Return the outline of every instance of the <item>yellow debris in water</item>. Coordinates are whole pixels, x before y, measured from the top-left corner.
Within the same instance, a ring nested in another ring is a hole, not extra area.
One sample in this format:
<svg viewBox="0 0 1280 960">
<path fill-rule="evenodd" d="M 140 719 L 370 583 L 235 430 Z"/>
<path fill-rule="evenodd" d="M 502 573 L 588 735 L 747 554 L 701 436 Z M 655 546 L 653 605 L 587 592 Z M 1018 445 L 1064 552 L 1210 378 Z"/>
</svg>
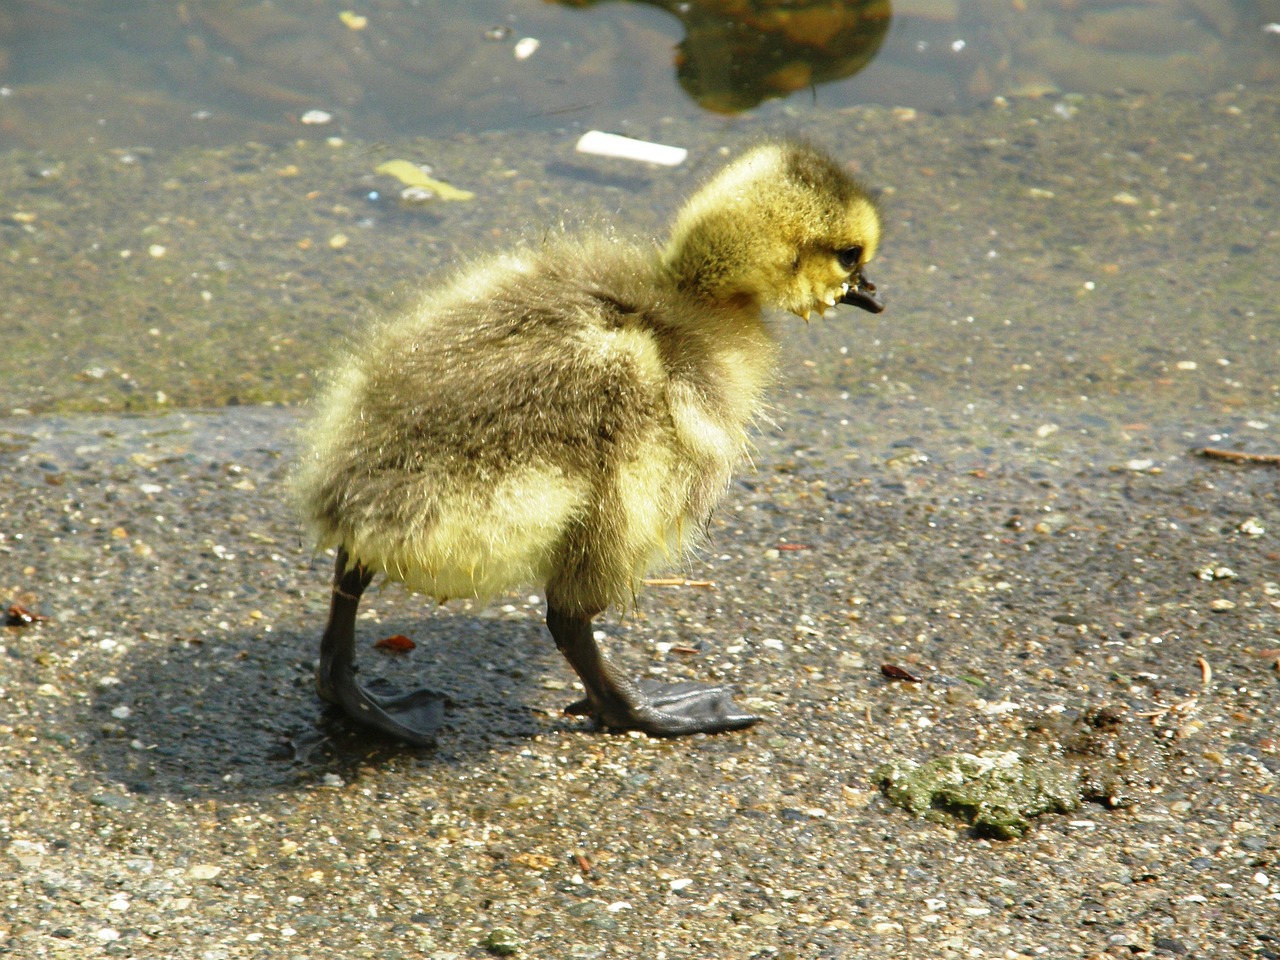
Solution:
<svg viewBox="0 0 1280 960">
<path fill-rule="evenodd" d="M 368 18 L 352 11 L 343 11 L 339 13 L 340 20 L 350 29 L 355 31 L 362 30 L 368 25 Z"/>
<path fill-rule="evenodd" d="M 393 176 L 407 186 L 424 188 L 433 191 L 441 200 L 469 200 L 474 198 L 474 193 L 460 189 L 427 176 L 420 167 L 406 160 L 391 160 L 383 163 L 376 168 L 377 173 Z"/>
</svg>

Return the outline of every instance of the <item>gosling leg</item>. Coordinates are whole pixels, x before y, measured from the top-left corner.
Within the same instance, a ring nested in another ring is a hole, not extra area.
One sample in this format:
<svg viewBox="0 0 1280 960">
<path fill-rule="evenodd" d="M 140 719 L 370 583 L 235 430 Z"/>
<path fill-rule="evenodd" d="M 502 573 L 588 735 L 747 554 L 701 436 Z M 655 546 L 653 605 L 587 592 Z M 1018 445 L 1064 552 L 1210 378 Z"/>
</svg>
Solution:
<svg viewBox="0 0 1280 960">
<path fill-rule="evenodd" d="M 349 558 L 344 548 L 338 548 L 329 617 L 321 642 L 321 656 L 316 678 L 317 694 L 326 701 L 339 706 L 355 721 L 415 745 L 433 745 L 443 718 L 443 697 L 425 690 L 402 693 L 386 681 L 376 680 L 364 687 L 355 680 L 355 619 L 361 595 L 372 580 L 372 574 L 358 563 L 348 568 Z"/>
<path fill-rule="evenodd" d="M 667 684 L 647 679 L 634 681 L 622 674 L 600 649 L 593 636 L 591 616 L 567 614 L 548 604 L 547 624 L 558 648 L 578 675 L 586 689 L 587 697 L 566 709 L 570 713 L 592 713 L 602 727 L 618 730 L 640 730 L 652 736 L 670 737 L 701 733 L 715 733 L 745 728 L 761 720 L 761 716 L 744 712 L 732 699 L 732 687 L 686 682 Z"/>
</svg>

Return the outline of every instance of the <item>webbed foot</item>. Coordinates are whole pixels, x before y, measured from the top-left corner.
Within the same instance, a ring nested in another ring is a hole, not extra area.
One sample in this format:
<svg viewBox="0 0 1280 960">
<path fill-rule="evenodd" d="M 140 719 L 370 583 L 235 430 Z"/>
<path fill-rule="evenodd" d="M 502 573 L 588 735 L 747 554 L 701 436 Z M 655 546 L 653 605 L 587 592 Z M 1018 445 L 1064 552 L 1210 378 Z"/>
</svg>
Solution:
<svg viewBox="0 0 1280 960">
<path fill-rule="evenodd" d="M 321 656 L 316 678 L 317 692 L 321 698 L 340 707 L 352 720 L 414 745 L 432 746 L 443 719 L 444 698 L 429 691 L 421 690 L 404 693 L 385 680 L 374 679 L 364 686 L 357 682 L 354 661 L 355 641 L 354 630 L 356 613 L 361 595 L 373 577 L 358 564 L 348 566 L 348 554 L 339 548 L 329 618 L 321 643 Z"/>
<path fill-rule="evenodd" d="M 732 700 L 732 687 L 692 682 L 664 683 L 648 679 L 634 681 L 624 676 L 600 650 L 593 637 L 590 617 L 563 613 L 549 606 L 547 623 L 558 647 L 577 673 L 587 691 L 587 697 L 569 706 L 566 713 L 594 716 L 601 726 L 613 730 L 639 730 L 652 736 L 671 737 L 702 733 L 716 733 L 745 728 L 759 722 L 763 717 L 745 711 Z"/>
<path fill-rule="evenodd" d="M 419 746 L 433 746 L 442 723 L 445 698 L 426 689 L 403 692 L 387 681 L 377 677 L 364 686 L 358 683 L 352 673 L 344 678 L 331 676 L 328 691 L 320 689 L 321 697 L 341 707 L 347 717 L 397 739 Z"/>
<path fill-rule="evenodd" d="M 612 703 L 606 713 L 598 712 L 587 697 L 568 705 L 565 712 L 571 715 L 594 715 L 602 727 L 610 729 L 626 730 L 635 729 L 656 737 L 672 737 L 700 733 L 716 733 L 746 728 L 764 719 L 759 715 L 745 712 L 732 698 L 733 690 L 730 686 L 688 682 L 666 683 L 645 679 L 633 684 L 640 695 L 624 703 Z"/>
</svg>

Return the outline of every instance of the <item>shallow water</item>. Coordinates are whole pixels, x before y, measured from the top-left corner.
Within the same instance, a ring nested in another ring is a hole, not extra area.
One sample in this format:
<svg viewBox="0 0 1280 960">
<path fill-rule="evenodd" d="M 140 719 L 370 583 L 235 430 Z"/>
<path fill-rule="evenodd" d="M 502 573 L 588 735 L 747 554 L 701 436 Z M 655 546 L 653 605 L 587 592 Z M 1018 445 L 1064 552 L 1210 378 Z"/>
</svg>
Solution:
<svg viewBox="0 0 1280 960">
<path fill-rule="evenodd" d="M 789 360 L 788 382 L 833 385 L 858 393 L 912 395 L 1121 410 L 1134 403 L 1181 418 L 1188 411 L 1246 411 L 1271 420 L 1280 381 L 1276 336 L 1280 100 L 1243 89 L 1212 98 L 1115 96 L 1013 101 L 960 116 L 865 106 L 789 118 L 786 129 L 816 138 L 855 163 L 864 179 L 883 190 L 887 237 L 869 273 L 886 293 L 889 309 L 878 317 L 844 309 L 806 326 L 791 317 L 776 320 Z M 0 176 L 7 205 L 0 328 L 11 347 L 0 359 L 9 411 L 130 410 L 305 400 L 316 375 L 370 317 L 404 303 L 460 256 L 508 245 L 569 225 L 612 223 L 621 231 L 658 236 L 682 197 L 730 150 L 779 125 L 745 116 L 730 131 L 671 120 L 650 135 L 693 147 L 684 167 L 656 170 L 574 154 L 575 130 L 508 132 L 372 143 L 353 140 L 185 149 L 175 153 L 15 151 Z M 436 174 L 476 192 L 472 201 L 405 206 L 378 165 L 398 156 L 434 163 Z"/>
<path fill-rule="evenodd" d="M 664 117 L 722 119 L 772 100 L 767 117 L 869 103 L 962 112 L 1001 96 L 1109 92 L 1214 94 L 1240 83 L 1273 93 L 1280 78 L 1280 7 L 1272 0 L 1156 0 L 1152 2 L 881 0 L 799 3 L 653 0 L 628 3 L 535 0 L 422 3 L 417 0 L 372 0 L 356 6 L 333 0 L 213 0 L 159 5 L 149 0 L 19 0 L 0 12 L 0 145 L 151 148 L 338 134 L 367 139 L 518 129 L 545 131 L 566 125 L 651 128 Z"/>
<path fill-rule="evenodd" d="M 715 0 L 670 13 L 660 4 L 434 4 L 381 0 L 354 11 L 335 3 L 82 4 L 25 0 L 0 15 L 0 146 L 11 145 L 0 171 L 0 215 L 4 409 L 109 411 L 299 401 L 311 393 L 314 376 L 370 316 L 396 307 L 462 256 L 587 223 L 657 237 L 686 193 L 731 150 L 764 133 L 803 133 L 832 148 L 883 194 L 888 236 L 872 274 L 891 302 L 880 318 L 842 312 L 808 328 L 780 319 L 795 381 L 865 392 L 1069 405 L 1128 404 L 1253 410 L 1264 421 L 1277 398 L 1276 329 L 1280 120 L 1280 8 L 1269 0 L 1135 4 L 964 4 L 919 0 L 789 8 L 762 3 L 738 27 L 776 74 L 807 64 L 813 86 L 738 114 L 701 108 L 686 75 L 697 58 L 703 102 L 714 84 L 742 101 L 761 79 L 729 68 L 714 27 Z M 690 160 L 672 170 L 575 154 L 576 137 L 591 124 L 689 148 Z M 399 183 L 376 168 L 396 158 L 432 164 L 435 176 L 475 192 L 473 201 L 402 204 Z M 542 42 L 522 60 L 515 44 L 532 36 Z M 300 122 L 314 108 L 332 114 L 328 124 Z"/>
</svg>

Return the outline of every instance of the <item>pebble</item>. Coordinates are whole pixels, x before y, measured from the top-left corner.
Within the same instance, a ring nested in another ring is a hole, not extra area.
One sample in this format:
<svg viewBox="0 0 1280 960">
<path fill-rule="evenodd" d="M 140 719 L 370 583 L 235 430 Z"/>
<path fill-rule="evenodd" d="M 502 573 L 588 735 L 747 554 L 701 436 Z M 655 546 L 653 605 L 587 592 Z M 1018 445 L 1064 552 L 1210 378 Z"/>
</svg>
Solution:
<svg viewBox="0 0 1280 960">
<path fill-rule="evenodd" d="M 1237 530 L 1244 535 L 1252 537 L 1259 537 L 1265 534 L 1265 527 L 1260 519 L 1256 517 L 1250 517 L 1238 525 Z"/>
<path fill-rule="evenodd" d="M 133 811 L 138 806 L 137 801 L 131 798 L 114 794 L 97 794 L 89 798 L 94 805 L 123 812 Z"/>
<path fill-rule="evenodd" d="M 1233 569 L 1227 566 L 1219 564 L 1208 564 L 1196 570 L 1196 577 L 1203 581 L 1225 580 L 1236 579 L 1238 575 Z"/>
<path fill-rule="evenodd" d="M 399 195 L 401 201 L 408 206 L 416 206 L 425 204 L 436 198 L 435 192 L 426 187 L 417 185 L 403 187 Z"/>
</svg>

